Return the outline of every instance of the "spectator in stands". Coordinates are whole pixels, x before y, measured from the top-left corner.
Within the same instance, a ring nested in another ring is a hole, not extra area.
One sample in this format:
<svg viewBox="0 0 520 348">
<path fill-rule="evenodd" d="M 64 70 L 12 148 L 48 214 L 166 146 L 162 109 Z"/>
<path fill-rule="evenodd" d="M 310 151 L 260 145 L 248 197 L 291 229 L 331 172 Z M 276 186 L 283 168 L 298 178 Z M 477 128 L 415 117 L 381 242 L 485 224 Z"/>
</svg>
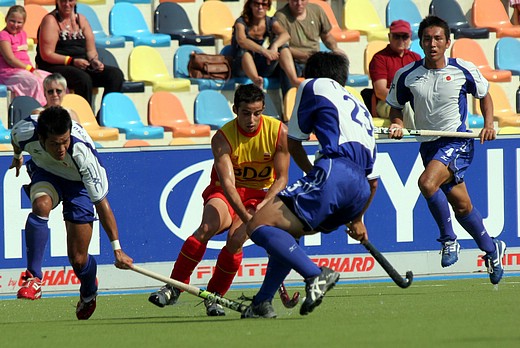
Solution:
<svg viewBox="0 0 520 348">
<path fill-rule="evenodd" d="M 287 76 L 292 86 L 298 86 L 300 82 L 297 77 L 292 55 L 289 48 L 288 43 L 290 36 L 276 18 L 267 16 L 266 13 L 270 8 L 272 4 L 272 0 L 246 0 L 241 16 L 235 21 L 232 39 L 233 71 L 233 76 L 248 76 L 256 86 L 263 89 L 263 77 L 268 77 L 274 74 L 278 67 L 278 63 Z"/>
<path fill-rule="evenodd" d="M 510 5 L 513 9 L 513 12 L 511 20 L 513 25 L 520 25 L 520 0 L 510 0 Z"/>
<path fill-rule="evenodd" d="M 33 110 L 31 114 L 38 114 L 49 107 L 62 105 L 63 99 L 66 94 L 67 87 L 67 83 L 65 79 L 61 74 L 57 73 L 53 73 L 46 77 L 43 81 L 43 88 L 45 92 L 45 102 L 43 107 Z M 79 123 L 79 119 L 76 113 L 72 110 L 66 109 L 69 113 L 72 119 L 73 120 Z"/>
<path fill-rule="evenodd" d="M 339 48 L 337 42 L 330 32 L 332 27 L 325 13 L 321 7 L 315 4 L 309 3 L 309 0 L 288 0 L 287 4 L 276 12 L 275 16 L 288 32 L 291 38 L 289 44 L 291 53 L 295 62 L 297 76 L 303 76 L 304 67 L 309 57 L 314 53 L 320 51 L 320 40 L 324 43 L 327 48 L 336 53 L 346 54 Z M 291 87 L 286 76 L 282 80 L 282 89 L 284 93 Z"/>
<path fill-rule="evenodd" d="M 38 40 L 36 62 L 38 66 L 48 71 L 62 74 L 66 79 L 70 89 L 83 97 L 93 106 L 92 87 L 103 87 L 105 95 L 111 92 L 120 92 L 124 79 L 122 71 L 118 67 L 106 66 L 98 59 L 98 55 L 95 45 L 94 36 L 90 24 L 84 15 L 76 13 L 76 0 L 56 0 L 56 8 L 44 17 L 38 31 Z"/>
<path fill-rule="evenodd" d="M 16 96 L 29 96 L 34 98 L 42 105 L 46 103 L 42 81 L 49 73 L 35 68 L 31 63 L 28 53 L 27 34 L 23 29 L 26 19 L 26 12 L 23 6 L 17 5 L 10 7 L 6 15 L 6 26 L 0 33 L 0 83 L 5 84 L 9 90 L 13 92 Z"/>
<path fill-rule="evenodd" d="M 395 73 L 401 68 L 408 64 L 421 59 L 420 55 L 410 50 L 409 49 L 412 33 L 410 24 L 406 21 L 402 20 L 396 20 L 391 23 L 389 36 L 389 44 L 382 50 L 374 54 L 369 66 L 369 72 L 373 87 L 373 91 L 377 99 L 376 109 L 378 117 L 389 118 L 391 106 L 385 103 Z M 413 115 L 413 111 L 408 102 L 403 110 L 404 118 L 404 123 L 407 128 L 414 128 Z"/>
</svg>

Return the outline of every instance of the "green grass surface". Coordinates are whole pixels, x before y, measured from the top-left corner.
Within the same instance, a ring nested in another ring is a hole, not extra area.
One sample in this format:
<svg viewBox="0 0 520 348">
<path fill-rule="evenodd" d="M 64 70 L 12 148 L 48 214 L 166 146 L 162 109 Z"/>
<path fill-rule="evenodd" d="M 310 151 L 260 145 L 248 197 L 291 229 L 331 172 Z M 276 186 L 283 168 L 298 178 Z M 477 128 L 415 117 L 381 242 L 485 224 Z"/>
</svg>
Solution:
<svg viewBox="0 0 520 348">
<path fill-rule="evenodd" d="M 239 313 L 228 310 L 225 317 L 210 318 L 206 316 L 204 307 L 198 298 L 184 293 L 175 306 L 157 308 L 147 301 L 148 293 L 128 295 L 99 295 L 97 310 L 88 321 L 78 321 L 75 317 L 76 297 L 60 297 L 46 298 L 36 301 L 8 300 L 0 301 L 0 347 L 7 347 L 224 347 L 420 347 L 520 347 L 520 277 L 506 277 L 496 288 L 485 278 L 433 281 L 416 281 L 409 289 L 401 289 L 390 283 L 372 283 L 349 285 L 339 285 L 328 293 L 320 307 L 308 316 L 299 316 L 299 306 L 292 310 L 285 309 L 277 297 L 273 303 L 278 314 L 278 319 L 255 319 L 241 320 Z M 246 295 L 254 295 L 255 288 L 228 292 L 227 297 L 237 299 L 243 291 Z M 290 293 L 304 290 L 300 288 L 289 288 Z"/>
</svg>

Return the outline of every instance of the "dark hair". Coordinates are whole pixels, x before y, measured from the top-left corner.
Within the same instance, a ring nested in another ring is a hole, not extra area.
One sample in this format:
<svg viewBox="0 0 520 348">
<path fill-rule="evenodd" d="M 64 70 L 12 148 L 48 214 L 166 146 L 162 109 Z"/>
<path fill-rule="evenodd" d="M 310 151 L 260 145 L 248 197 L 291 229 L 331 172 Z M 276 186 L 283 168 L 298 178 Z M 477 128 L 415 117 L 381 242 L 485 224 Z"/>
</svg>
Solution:
<svg viewBox="0 0 520 348">
<path fill-rule="evenodd" d="M 421 22 L 419 26 L 418 33 L 419 40 L 422 41 L 422 36 L 425 29 L 429 27 L 433 27 L 433 26 L 442 28 L 444 30 L 446 41 L 450 40 L 450 29 L 448 23 L 442 19 L 436 16 L 426 16 Z"/>
<path fill-rule="evenodd" d="M 265 99 L 264 92 L 257 86 L 253 84 L 246 84 L 244 85 L 240 85 L 236 90 L 234 96 L 234 104 L 237 109 L 241 103 L 249 104 L 260 101 L 265 105 Z"/>
<path fill-rule="evenodd" d="M 52 106 L 42 111 L 38 117 L 37 130 L 38 135 L 45 141 L 49 135 L 62 135 L 66 133 L 72 129 L 72 122 L 70 114 L 67 110 L 60 106 Z"/>
<path fill-rule="evenodd" d="M 334 80 L 344 86 L 346 83 L 348 78 L 349 64 L 348 58 L 343 54 L 320 51 L 313 54 L 308 60 L 305 67 L 304 74 L 304 78 L 329 78 Z"/>
<path fill-rule="evenodd" d="M 246 0 L 244 4 L 243 9 L 241 15 L 243 18 L 247 26 L 251 25 L 251 21 L 253 17 L 253 12 L 251 6 L 255 0 Z M 268 8 L 265 10 L 267 11 L 271 8 L 272 4 L 272 0 L 267 0 Z"/>
</svg>

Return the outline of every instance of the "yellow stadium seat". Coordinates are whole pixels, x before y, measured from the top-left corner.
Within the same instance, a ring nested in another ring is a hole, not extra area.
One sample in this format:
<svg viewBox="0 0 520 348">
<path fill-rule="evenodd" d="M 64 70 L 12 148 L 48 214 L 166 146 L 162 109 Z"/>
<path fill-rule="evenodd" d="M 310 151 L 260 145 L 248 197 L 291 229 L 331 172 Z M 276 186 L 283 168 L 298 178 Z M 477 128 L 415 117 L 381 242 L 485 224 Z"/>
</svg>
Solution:
<svg viewBox="0 0 520 348">
<path fill-rule="evenodd" d="M 357 30 L 361 32 L 361 34 L 367 36 L 367 41 L 382 40 L 388 40 L 388 33 L 389 31 L 383 23 L 376 11 L 374 6 L 370 0 L 348 0 L 344 6 L 344 27 L 353 30 Z"/>
<path fill-rule="evenodd" d="M 375 53 L 379 52 L 380 51 L 385 48 L 388 44 L 388 40 L 384 41 L 382 40 L 373 40 L 375 41 L 368 42 L 364 53 L 364 72 L 366 75 L 370 75 L 369 72 L 369 65 Z"/>
<path fill-rule="evenodd" d="M 158 50 L 149 46 L 135 46 L 132 50 L 129 56 L 129 78 L 133 81 L 143 81 L 148 84 L 152 84 L 153 92 L 160 91 L 173 91 L 177 92 L 190 90 L 190 80 L 182 78 L 175 78 L 171 76 Z"/>
<path fill-rule="evenodd" d="M 230 9 L 225 2 L 217 1 L 207 1 L 202 3 L 199 9 L 199 32 L 203 35 L 213 35 L 218 38 L 223 40 L 223 46 L 227 45 L 231 43 L 232 31 L 235 19 Z"/>
<path fill-rule="evenodd" d="M 505 92 L 501 86 L 497 83 L 490 82 L 489 93 L 493 101 L 494 116 L 494 120 L 498 122 L 498 127 L 515 126 L 520 126 L 520 115 L 513 109 Z M 479 100 L 474 98 L 474 113 L 482 116 L 482 112 L 480 108 L 480 104 Z"/>
</svg>

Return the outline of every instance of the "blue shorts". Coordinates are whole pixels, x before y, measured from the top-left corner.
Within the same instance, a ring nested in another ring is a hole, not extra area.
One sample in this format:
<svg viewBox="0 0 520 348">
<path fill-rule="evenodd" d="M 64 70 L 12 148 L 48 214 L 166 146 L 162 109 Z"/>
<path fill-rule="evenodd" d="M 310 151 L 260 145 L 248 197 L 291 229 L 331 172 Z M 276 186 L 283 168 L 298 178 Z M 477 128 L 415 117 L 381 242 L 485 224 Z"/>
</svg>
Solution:
<svg viewBox="0 0 520 348">
<path fill-rule="evenodd" d="M 343 157 L 335 158 L 322 158 L 317 161 L 312 169 L 307 175 L 280 192 L 278 196 L 284 203 L 303 223 L 307 232 L 313 230 L 327 233 L 335 230 L 339 227 L 351 221 L 361 213 L 370 196 L 370 187 L 364 171 L 358 165 Z"/>
<path fill-rule="evenodd" d="M 453 172 L 454 178 L 451 182 L 441 186 L 441 188 L 444 192 L 448 192 L 456 185 L 464 182 L 464 176 L 467 169 L 472 162 L 474 154 L 474 139 L 450 138 L 440 138 L 434 141 L 421 143 L 420 152 L 425 167 L 433 160 L 439 161 L 448 167 Z"/>
<path fill-rule="evenodd" d="M 38 182 L 47 182 L 51 184 L 56 191 L 60 199 L 63 203 L 63 214 L 64 220 L 79 224 L 88 223 L 96 220 L 94 210 L 93 204 L 84 185 L 81 181 L 71 181 L 55 175 L 39 167 L 30 159 L 26 164 L 27 171 L 31 179 L 31 183 L 25 191 L 30 196 L 30 186 Z M 56 205 L 59 202 L 52 202 Z"/>
</svg>

